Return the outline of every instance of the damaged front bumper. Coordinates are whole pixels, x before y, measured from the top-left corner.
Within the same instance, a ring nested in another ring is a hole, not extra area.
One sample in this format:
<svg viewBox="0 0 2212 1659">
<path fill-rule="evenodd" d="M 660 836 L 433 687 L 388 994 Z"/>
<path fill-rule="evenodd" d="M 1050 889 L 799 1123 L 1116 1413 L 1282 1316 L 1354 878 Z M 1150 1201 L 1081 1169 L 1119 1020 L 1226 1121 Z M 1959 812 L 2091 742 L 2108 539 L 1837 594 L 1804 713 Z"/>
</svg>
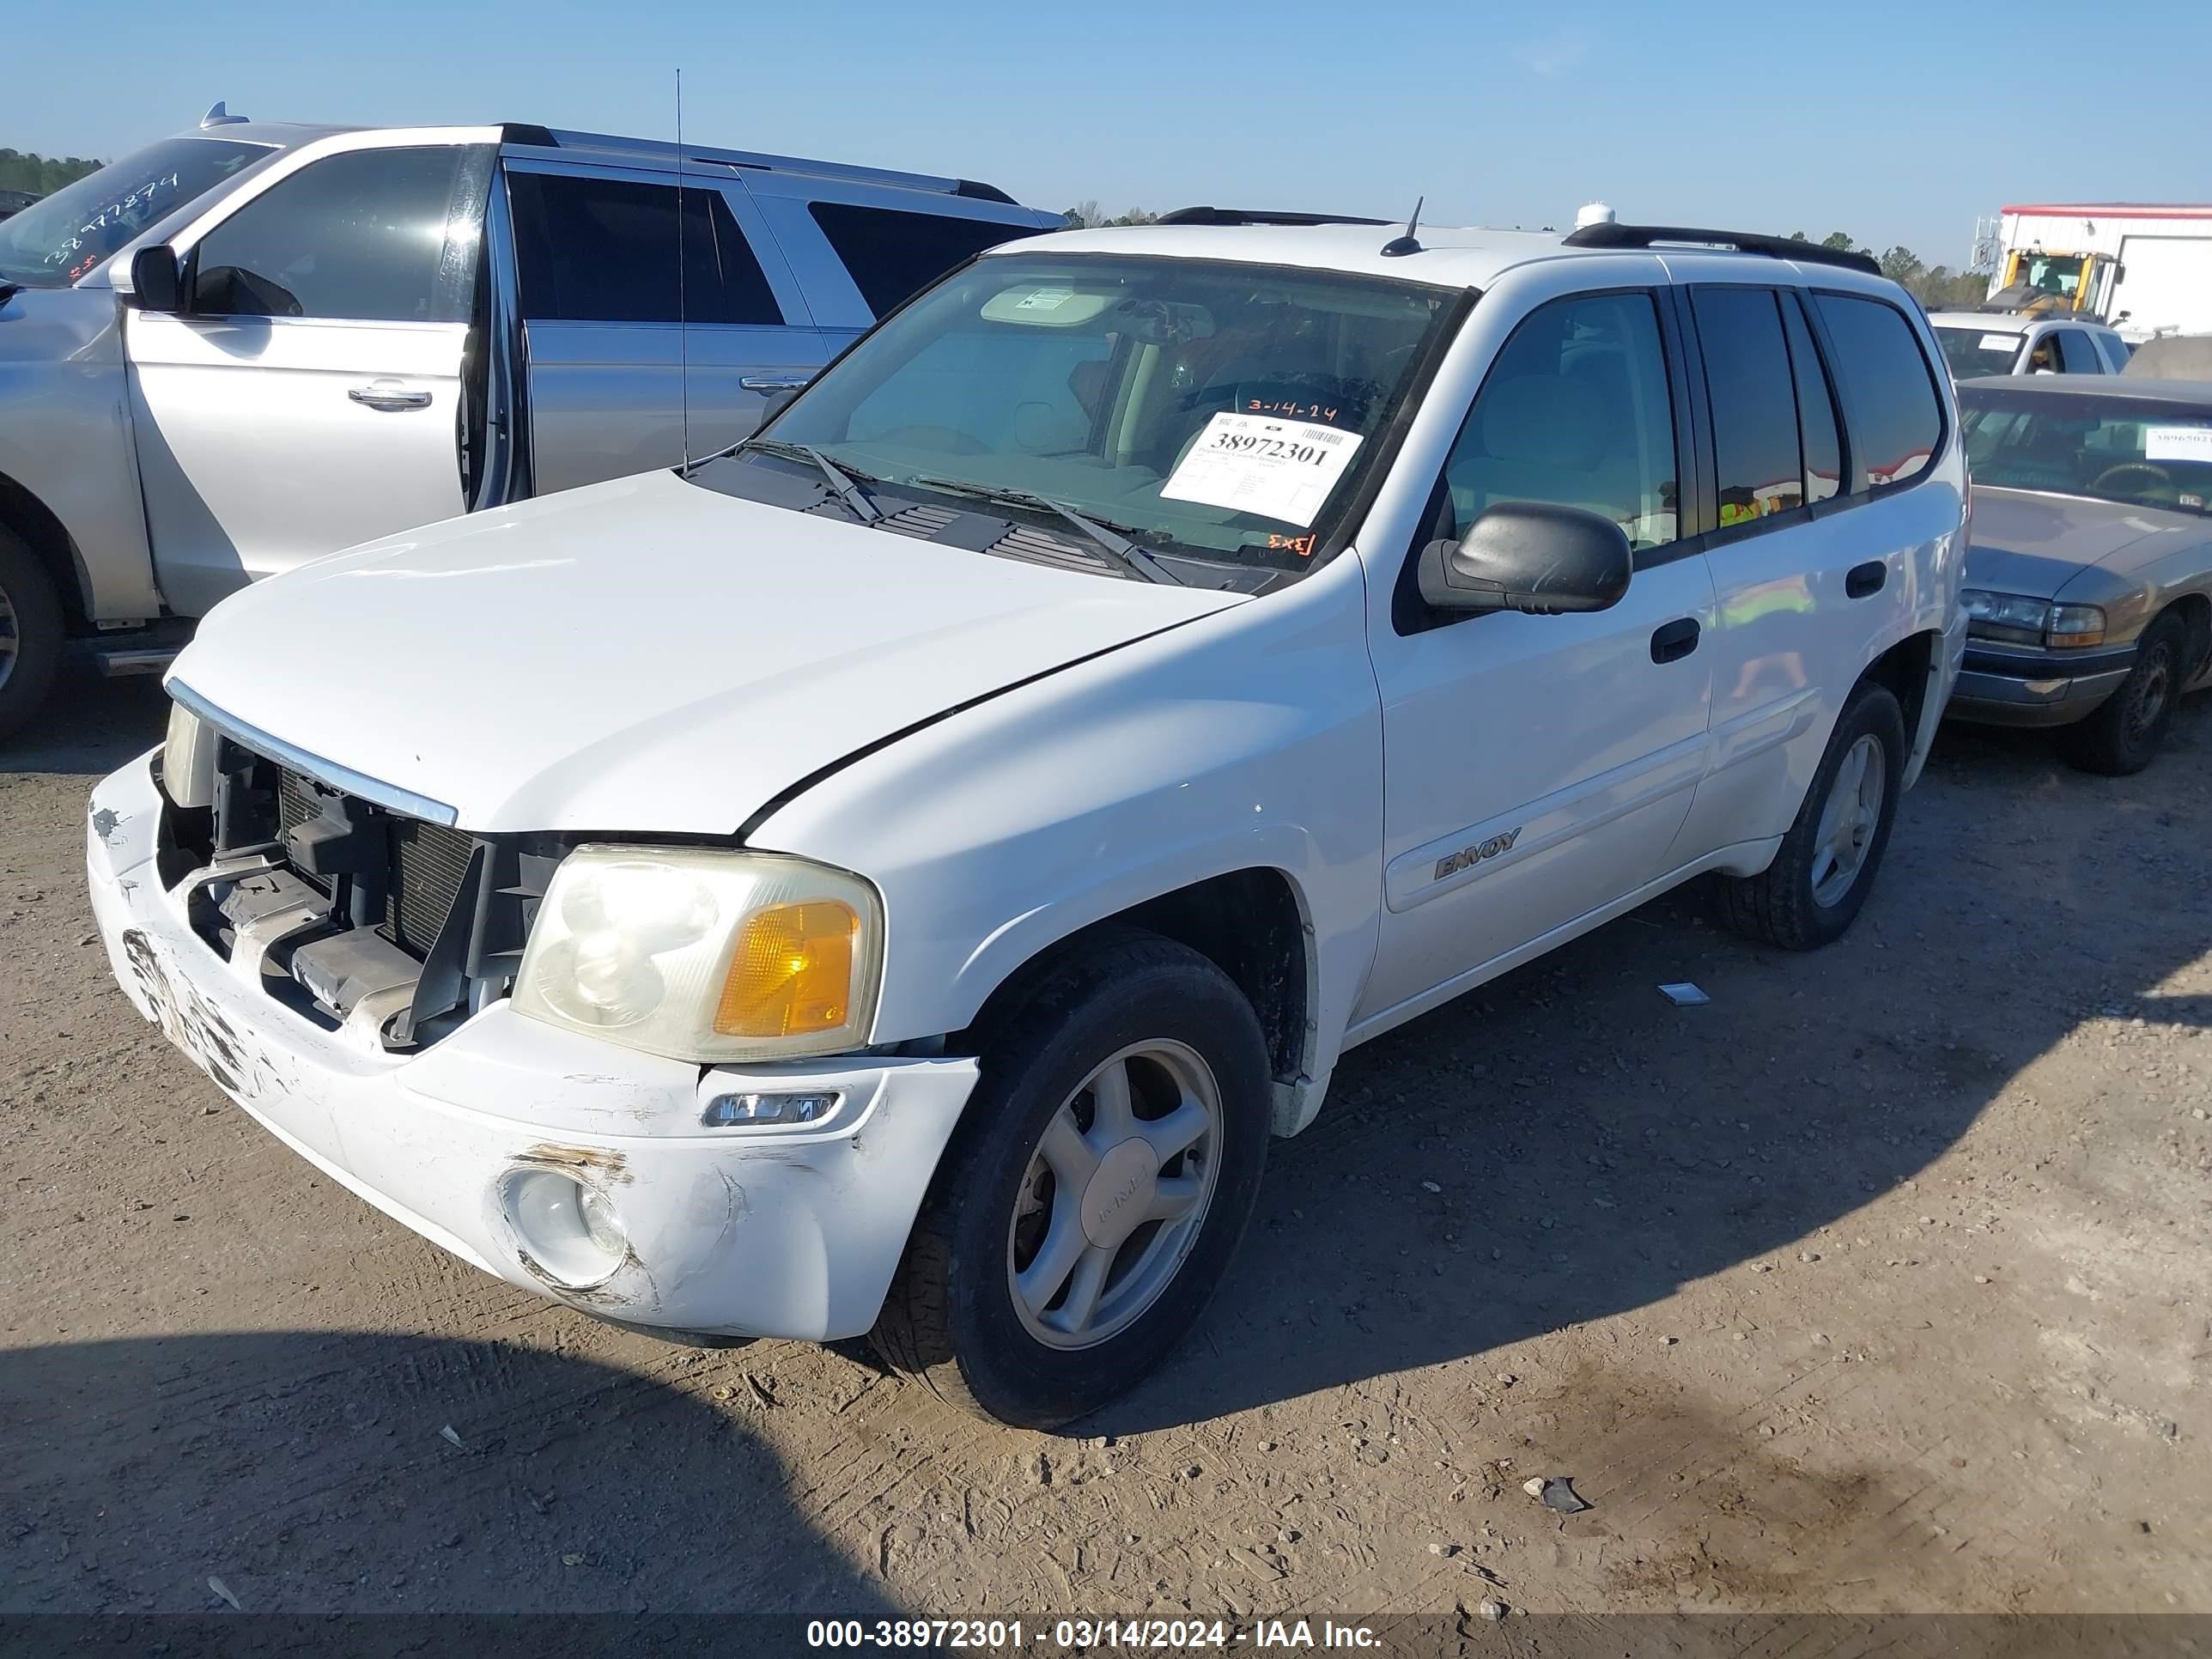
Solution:
<svg viewBox="0 0 2212 1659">
<path fill-rule="evenodd" d="M 192 871 L 165 887 L 156 863 L 164 806 L 148 755 L 101 782 L 91 802 L 87 858 L 92 905 L 117 978 L 131 1001 L 256 1120 L 334 1179 L 435 1243 L 507 1281 L 607 1319 L 682 1334 L 827 1340 L 860 1334 L 872 1325 L 937 1164 L 977 1078 L 975 1060 L 873 1057 L 720 1068 L 659 1059 L 522 1018 L 495 1001 L 434 1045 L 410 1054 L 389 1051 L 361 1021 L 327 1029 L 270 993 L 258 952 L 244 949 L 227 962 L 193 930 L 187 914 L 192 890 L 220 872 Z M 627 1253 L 604 1279 L 584 1285 L 562 1282 L 529 1248 L 509 1195 L 522 1172 L 556 1172 L 599 1196 L 628 1241 Z M 823 1127 L 702 1129 L 702 1115 L 717 1097 L 749 1091 L 836 1094 L 842 1103 Z"/>
</svg>

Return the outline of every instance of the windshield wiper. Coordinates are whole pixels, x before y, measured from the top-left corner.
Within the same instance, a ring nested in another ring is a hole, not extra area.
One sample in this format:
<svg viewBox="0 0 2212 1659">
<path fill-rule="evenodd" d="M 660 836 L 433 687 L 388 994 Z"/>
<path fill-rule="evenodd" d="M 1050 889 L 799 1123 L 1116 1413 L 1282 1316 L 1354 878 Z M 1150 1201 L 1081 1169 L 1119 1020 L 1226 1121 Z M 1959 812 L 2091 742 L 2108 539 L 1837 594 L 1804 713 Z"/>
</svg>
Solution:
<svg viewBox="0 0 2212 1659">
<path fill-rule="evenodd" d="M 1156 582 L 1180 586 L 1184 584 L 1182 579 L 1121 532 L 1124 528 L 1097 521 L 1044 495 L 1018 489 L 919 476 L 908 481 L 913 485 L 999 504 L 1026 506 L 1053 514 L 1076 528 L 1132 574 Z"/>
<path fill-rule="evenodd" d="M 818 470 L 836 495 L 865 524 L 874 524 L 885 514 L 858 482 L 814 447 L 772 438 L 758 437 L 745 440 L 727 453 L 753 449 L 810 463 Z"/>
</svg>

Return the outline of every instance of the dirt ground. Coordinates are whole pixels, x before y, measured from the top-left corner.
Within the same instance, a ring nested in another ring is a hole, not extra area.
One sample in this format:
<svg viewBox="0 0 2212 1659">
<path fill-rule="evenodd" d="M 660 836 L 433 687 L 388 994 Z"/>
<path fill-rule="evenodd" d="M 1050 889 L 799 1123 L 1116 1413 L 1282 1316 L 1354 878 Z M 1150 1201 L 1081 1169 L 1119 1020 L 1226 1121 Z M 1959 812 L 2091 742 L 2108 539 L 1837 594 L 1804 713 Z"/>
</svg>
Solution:
<svg viewBox="0 0 2212 1659">
<path fill-rule="evenodd" d="M 1491 1599 L 1515 1610 L 2212 1612 L 2212 1254 L 2211 699 L 2184 713 L 2168 755 L 2134 781 L 2074 775 L 2033 740 L 1952 732 L 1905 810 L 1874 900 L 1847 941 L 1810 958 L 1751 949 L 1716 930 L 1696 890 L 1650 908 L 1349 1056 L 1316 1127 L 1275 1147 L 1259 1220 L 1202 1330 L 1149 1387 L 1066 1437 L 1013 1432 L 959 1418 L 850 1352 L 780 1344 L 696 1352 L 605 1328 L 477 1274 L 332 1186 L 227 1103 L 112 987 L 82 891 L 82 804 L 94 778 L 161 736 L 156 687 L 74 684 L 45 736 L 0 753 L 0 1612 L 223 1610 L 210 1579 L 246 1611 L 776 1610 L 815 1613 L 1447 1613 Z M 1562 1516 L 1523 1495 L 1529 1476 L 1570 1476 L 1589 1510 Z M 1677 1010 L 1655 988 L 1686 978 L 1713 1001 Z"/>
</svg>

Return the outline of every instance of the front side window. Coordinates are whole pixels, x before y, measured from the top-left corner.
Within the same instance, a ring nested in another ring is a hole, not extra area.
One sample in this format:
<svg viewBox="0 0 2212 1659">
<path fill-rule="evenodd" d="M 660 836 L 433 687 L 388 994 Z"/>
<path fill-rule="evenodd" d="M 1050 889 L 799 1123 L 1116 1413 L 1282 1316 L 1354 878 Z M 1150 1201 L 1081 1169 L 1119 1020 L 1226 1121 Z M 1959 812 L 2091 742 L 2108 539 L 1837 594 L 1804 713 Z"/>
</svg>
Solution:
<svg viewBox="0 0 2212 1659">
<path fill-rule="evenodd" d="M 688 186 L 682 191 L 684 218 L 679 229 L 676 186 L 608 178 L 517 171 L 508 179 L 518 252 L 520 301 L 526 320 L 781 325 L 785 319 L 759 263 L 720 190 Z"/>
<path fill-rule="evenodd" d="M 432 323 L 465 322 L 471 312 L 481 223 L 479 169 L 464 167 L 471 152 L 462 146 L 367 149 L 343 152 L 309 164 L 247 203 L 202 238 L 191 252 L 190 308 L 195 314 Z"/>
<path fill-rule="evenodd" d="M 1797 404 L 1781 313 L 1775 293 L 1760 288 L 1698 288 L 1692 293 L 1711 412 L 1717 480 L 1717 526 L 1723 531 L 1804 504 L 1805 495 Z"/>
<path fill-rule="evenodd" d="M 1986 329 L 1968 325 L 1938 325 L 1934 331 L 1950 373 L 1959 380 L 2012 374 L 2026 337 L 2023 333 L 2001 329 Z"/>
<path fill-rule="evenodd" d="M 1678 491 L 1674 427 L 1665 356 L 1654 301 L 1644 292 L 1565 297 L 1540 307 L 1518 325 L 1491 366 L 1444 465 L 1455 537 L 1463 536 L 1480 513 L 1504 501 L 1532 501 L 1590 509 L 1620 525 L 1634 549 L 1651 548 L 1678 538 Z"/>
<path fill-rule="evenodd" d="M 2062 372 L 2071 374 L 2096 374 L 2103 372 L 2103 367 L 2087 335 L 2079 329 L 2065 329 L 2057 333 Z"/>
<path fill-rule="evenodd" d="M 1885 301 L 1824 291 L 1812 296 L 1834 349 L 1834 360 L 1851 436 L 1855 475 L 1853 494 L 1911 478 L 1929 466 L 1942 434 L 1942 409 L 1931 371 L 1904 313 Z"/>
<path fill-rule="evenodd" d="M 1976 485 L 2061 494 L 2212 516 L 2212 407 L 2118 395 L 2039 396 L 1977 387 L 1962 393 L 1960 409 L 1967 454 Z"/>
<path fill-rule="evenodd" d="M 1311 568 L 1333 538 L 1454 303 L 1455 291 L 1397 280 L 1183 258 L 1010 253 L 983 258 L 921 296 L 860 342 L 767 428 L 763 441 L 814 447 L 853 478 L 964 504 L 991 492 L 1018 492 L 1074 510 L 1152 550 L 1297 573 Z M 701 483 L 743 495 L 751 451 L 702 469 Z"/>
<path fill-rule="evenodd" d="M 1035 232 L 1030 228 L 980 219 L 865 207 L 830 202 L 811 202 L 808 211 L 847 270 L 873 315 L 881 318 L 977 252 Z"/>
<path fill-rule="evenodd" d="M 215 137 L 190 137 L 161 141 L 79 179 L 0 223 L 0 280 L 28 287 L 63 288 L 76 282 L 155 222 L 271 153 L 269 144 Z"/>
</svg>

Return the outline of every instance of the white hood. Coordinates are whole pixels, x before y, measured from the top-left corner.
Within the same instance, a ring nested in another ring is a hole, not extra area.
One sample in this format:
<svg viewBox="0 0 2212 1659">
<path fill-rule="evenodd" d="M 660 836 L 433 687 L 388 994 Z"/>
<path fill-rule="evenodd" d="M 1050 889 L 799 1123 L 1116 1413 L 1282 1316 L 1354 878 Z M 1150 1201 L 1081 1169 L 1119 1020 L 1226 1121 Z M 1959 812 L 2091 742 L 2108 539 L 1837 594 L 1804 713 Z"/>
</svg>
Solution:
<svg viewBox="0 0 2212 1659">
<path fill-rule="evenodd" d="M 213 610 L 171 676 L 235 720 L 355 773 L 453 806 L 462 828 L 728 835 L 776 794 L 822 768 L 931 716 L 1061 665 L 1238 602 L 1237 596 L 1054 570 L 736 499 L 657 471 L 422 528 L 329 557 L 240 592 Z"/>
</svg>

